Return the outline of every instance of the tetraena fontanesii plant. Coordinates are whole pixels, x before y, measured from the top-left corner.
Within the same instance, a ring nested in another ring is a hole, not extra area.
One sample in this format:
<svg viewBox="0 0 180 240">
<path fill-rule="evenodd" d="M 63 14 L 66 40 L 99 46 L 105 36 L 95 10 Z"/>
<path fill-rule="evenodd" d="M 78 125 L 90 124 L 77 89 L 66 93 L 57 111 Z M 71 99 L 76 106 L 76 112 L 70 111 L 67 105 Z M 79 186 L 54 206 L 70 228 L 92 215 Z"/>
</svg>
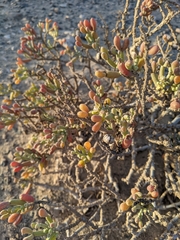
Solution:
<svg viewBox="0 0 180 240">
<path fill-rule="evenodd" d="M 180 13 L 180 5 L 171 1 L 156 1 L 150 0 L 136 1 L 136 6 L 133 10 L 134 18 L 132 24 L 128 26 L 127 19 L 130 2 L 126 0 L 124 11 L 120 12 L 116 25 L 111 36 L 107 26 L 103 25 L 104 32 L 99 33 L 100 29 L 100 22 L 104 22 L 102 18 L 98 20 L 94 18 L 82 20 L 78 24 L 78 30 L 75 35 L 74 48 L 67 45 L 66 40 L 60 37 L 58 24 L 46 18 L 44 22 L 39 22 L 36 30 L 28 22 L 22 29 L 24 35 L 20 40 L 20 49 L 16 52 L 20 55 L 17 59 L 17 69 L 12 69 L 14 85 L 1 83 L 0 90 L 2 101 L 0 116 L 0 129 L 11 130 L 19 124 L 30 134 L 29 141 L 25 146 L 17 146 L 11 164 L 12 171 L 18 176 L 18 183 L 25 188 L 18 197 L 0 202 L 0 219 L 18 226 L 27 213 L 34 211 L 41 220 L 32 222 L 31 226 L 22 227 L 21 232 L 24 240 L 28 240 L 40 237 L 47 239 L 72 239 L 76 237 L 89 239 L 94 235 L 104 236 L 104 232 L 111 237 L 111 227 L 120 228 L 119 223 L 126 212 L 126 227 L 133 240 L 154 224 L 161 224 L 164 229 L 161 236 L 172 228 L 167 221 L 174 222 L 179 216 L 178 210 L 172 217 L 162 211 L 179 205 L 179 167 L 180 119 L 179 115 L 180 107 L 180 39 L 170 22 Z M 58 159 L 61 170 L 60 182 L 64 186 L 57 189 L 74 198 L 74 206 L 63 200 L 61 202 L 46 198 L 38 199 L 30 194 L 30 190 L 38 187 L 37 177 L 42 178 L 54 165 L 54 160 L 59 152 L 62 159 Z M 132 163 L 129 172 L 124 179 L 120 174 L 118 181 L 113 174 L 112 165 L 122 165 L 121 158 Z M 160 183 L 155 168 L 157 151 L 160 152 L 164 167 L 164 184 Z M 54 209 L 66 209 L 70 212 L 67 221 L 57 221 L 51 212 Z M 122 199 L 120 186 L 122 181 L 131 186 L 131 193 L 130 197 Z M 146 159 L 144 167 L 137 172 L 138 153 L 146 151 Z M 114 211 L 109 218 L 105 217 L 104 207 L 114 201 L 116 206 Z M 95 212 L 89 217 L 85 216 L 83 209 L 90 209 L 96 205 Z M 165 206 L 163 200 L 173 194 L 173 204 Z M 161 23 L 156 23 L 155 13 L 162 15 Z M 132 182 L 132 178 L 136 178 L 136 182 Z M 87 227 L 89 232 L 84 232 Z M 138 142 L 141 137 L 143 141 Z"/>
</svg>

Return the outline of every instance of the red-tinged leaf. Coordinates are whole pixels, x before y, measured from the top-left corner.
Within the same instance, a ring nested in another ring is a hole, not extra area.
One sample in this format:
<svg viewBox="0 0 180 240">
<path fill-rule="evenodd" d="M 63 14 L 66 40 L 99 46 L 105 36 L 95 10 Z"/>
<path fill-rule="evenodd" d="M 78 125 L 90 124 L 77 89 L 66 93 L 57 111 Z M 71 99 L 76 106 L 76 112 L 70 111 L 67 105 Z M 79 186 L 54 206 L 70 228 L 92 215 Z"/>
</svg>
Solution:
<svg viewBox="0 0 180 240">
<path fill-rule="evenodd" d="M 10 204 L 9 202 L 1 202 L 0 205 L 0 211 L 8 207 Z"/>
<path fill-rule="evenodd" d="M 15 227 L 20 223 L 22 219 L 22 215 L 20 214 L 13 223 L 14 228 Z"/>
<path fill-rule="evenodd" d="M 14 213 L 10 215 L 8 219 L 8 223 L 12 223 L 16 221 L 20 214 L 18 213 Z"/>
<path fill-rule="evenodd" d="M 21 163 L 19 163 L 15 161 L 14 161 L 10 163 L 10 166 L 14 168 L 22 166 Z"/>
<path fill-rule="evenodd" d="M 20 167 L 15 167 L 13 171 L 16 173 L 16 172 L 20 172 L 22 170 L 23 166 L 18 166 Z"/>
<path fill-rule="evenodd" d="M 21 200 L 28 202 L 34 202 L 35 201 L 34 197 L 28 194 L 21 194 L 20 197 Z"/>
</svg>

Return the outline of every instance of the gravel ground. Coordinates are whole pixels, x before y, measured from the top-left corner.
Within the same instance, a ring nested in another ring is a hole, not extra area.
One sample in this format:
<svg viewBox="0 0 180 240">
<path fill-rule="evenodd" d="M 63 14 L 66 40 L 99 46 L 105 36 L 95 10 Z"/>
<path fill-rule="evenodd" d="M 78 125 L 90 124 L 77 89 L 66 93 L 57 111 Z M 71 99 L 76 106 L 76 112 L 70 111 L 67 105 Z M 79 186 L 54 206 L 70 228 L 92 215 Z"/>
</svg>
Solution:
<svg viewBox="0 0 180 240">
<path fill-rule="evenodd" d="M 119 1 L 111 0 L 113 1 L 93 0 L 53 0 L 49 1 L 37 0 L 39 1 L 31 0 L 33 1 L 25 0 L 0 0 L 0 61 L 1 62 L 0 69 L 0 81 L 4 81 L 4 80 L 9 78 L 10 69 L 15 66 L 16 52 L 19 47 L 19 39 L 22 35 L 21 28 L 24 24 L 28 22 L 36 27 L 38 21 L 43 21 L 47 17 L 53 20 L 58 22 L 60 29 L 60 34 L 65 37 L 72 41 L 71 37 L 74 32 L 79 21 L 87 18 L 96 17 L 98 12 L 101 14 L 108 24 L 112 25 L 115 21 L 116 11 L 122 7 L 123 1 Z"/>
</svg>

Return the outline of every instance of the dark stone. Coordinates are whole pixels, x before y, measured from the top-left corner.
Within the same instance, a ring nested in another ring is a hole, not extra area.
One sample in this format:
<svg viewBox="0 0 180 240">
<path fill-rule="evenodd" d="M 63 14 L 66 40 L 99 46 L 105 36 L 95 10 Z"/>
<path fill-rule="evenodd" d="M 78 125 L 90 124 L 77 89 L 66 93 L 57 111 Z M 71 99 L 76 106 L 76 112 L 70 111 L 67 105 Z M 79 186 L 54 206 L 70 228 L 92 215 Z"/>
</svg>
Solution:
<svg viewBox="0 0 180 240">
<path fill-rule="evenodd" d="M 6 159 L 5 158 L 1 165 L 2 167 L 3 165 L 3 167 L 8 165 L 8 160 Z"/>
</svg>

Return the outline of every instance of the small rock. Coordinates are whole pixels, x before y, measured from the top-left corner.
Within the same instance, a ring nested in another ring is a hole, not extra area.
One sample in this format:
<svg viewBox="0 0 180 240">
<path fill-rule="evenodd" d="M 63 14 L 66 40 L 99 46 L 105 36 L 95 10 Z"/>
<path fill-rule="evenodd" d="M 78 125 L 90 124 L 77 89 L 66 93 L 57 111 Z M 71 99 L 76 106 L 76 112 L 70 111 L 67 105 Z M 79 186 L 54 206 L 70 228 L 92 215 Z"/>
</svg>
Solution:
<svg viewBox="0 0 180 240">
<path fill-rule="evenodd" d="M 8 160 L 6 159 L 4 159 L 1 165 L 2 166 L 7 166 L 8 164 Z"/>
<path fill-rule="evenodd" d="M 67 7 L 67 3 L 65 3 L 63 4 L 58 5 L 63 8 Z"/>
<path fill-rule="evenodd" d="M 180 45 L 180 34 L 177 35 L 177 40 Z"/>
<path fill-rule="evenodd" d="M 73 36 L 67 36 L 66 39 L 66 43 L 71 49 L 74 45 L 75 40 Z"/>
<path fill-rule="evenodd" d="M 175 31 L 180 34 L 180 28 L 176 28 L 176 30 Z"/>
<path fill-rule="evenodd" d="M 10 39 L 10 35 L 4 35 L 5 40 L 6 39 Z"/>
<path fill-rule="evenodd" d="M 57 13 L 59 13 L 59 8 L 55 7 L 57 8 L 54 8 L 54 12 Z"/>
<path fill-rule="evenodd" d="M 84 19 L 84 15 L 82 14 L 80 14 L 79 17 L 80 19 Z"/>
</svg>

